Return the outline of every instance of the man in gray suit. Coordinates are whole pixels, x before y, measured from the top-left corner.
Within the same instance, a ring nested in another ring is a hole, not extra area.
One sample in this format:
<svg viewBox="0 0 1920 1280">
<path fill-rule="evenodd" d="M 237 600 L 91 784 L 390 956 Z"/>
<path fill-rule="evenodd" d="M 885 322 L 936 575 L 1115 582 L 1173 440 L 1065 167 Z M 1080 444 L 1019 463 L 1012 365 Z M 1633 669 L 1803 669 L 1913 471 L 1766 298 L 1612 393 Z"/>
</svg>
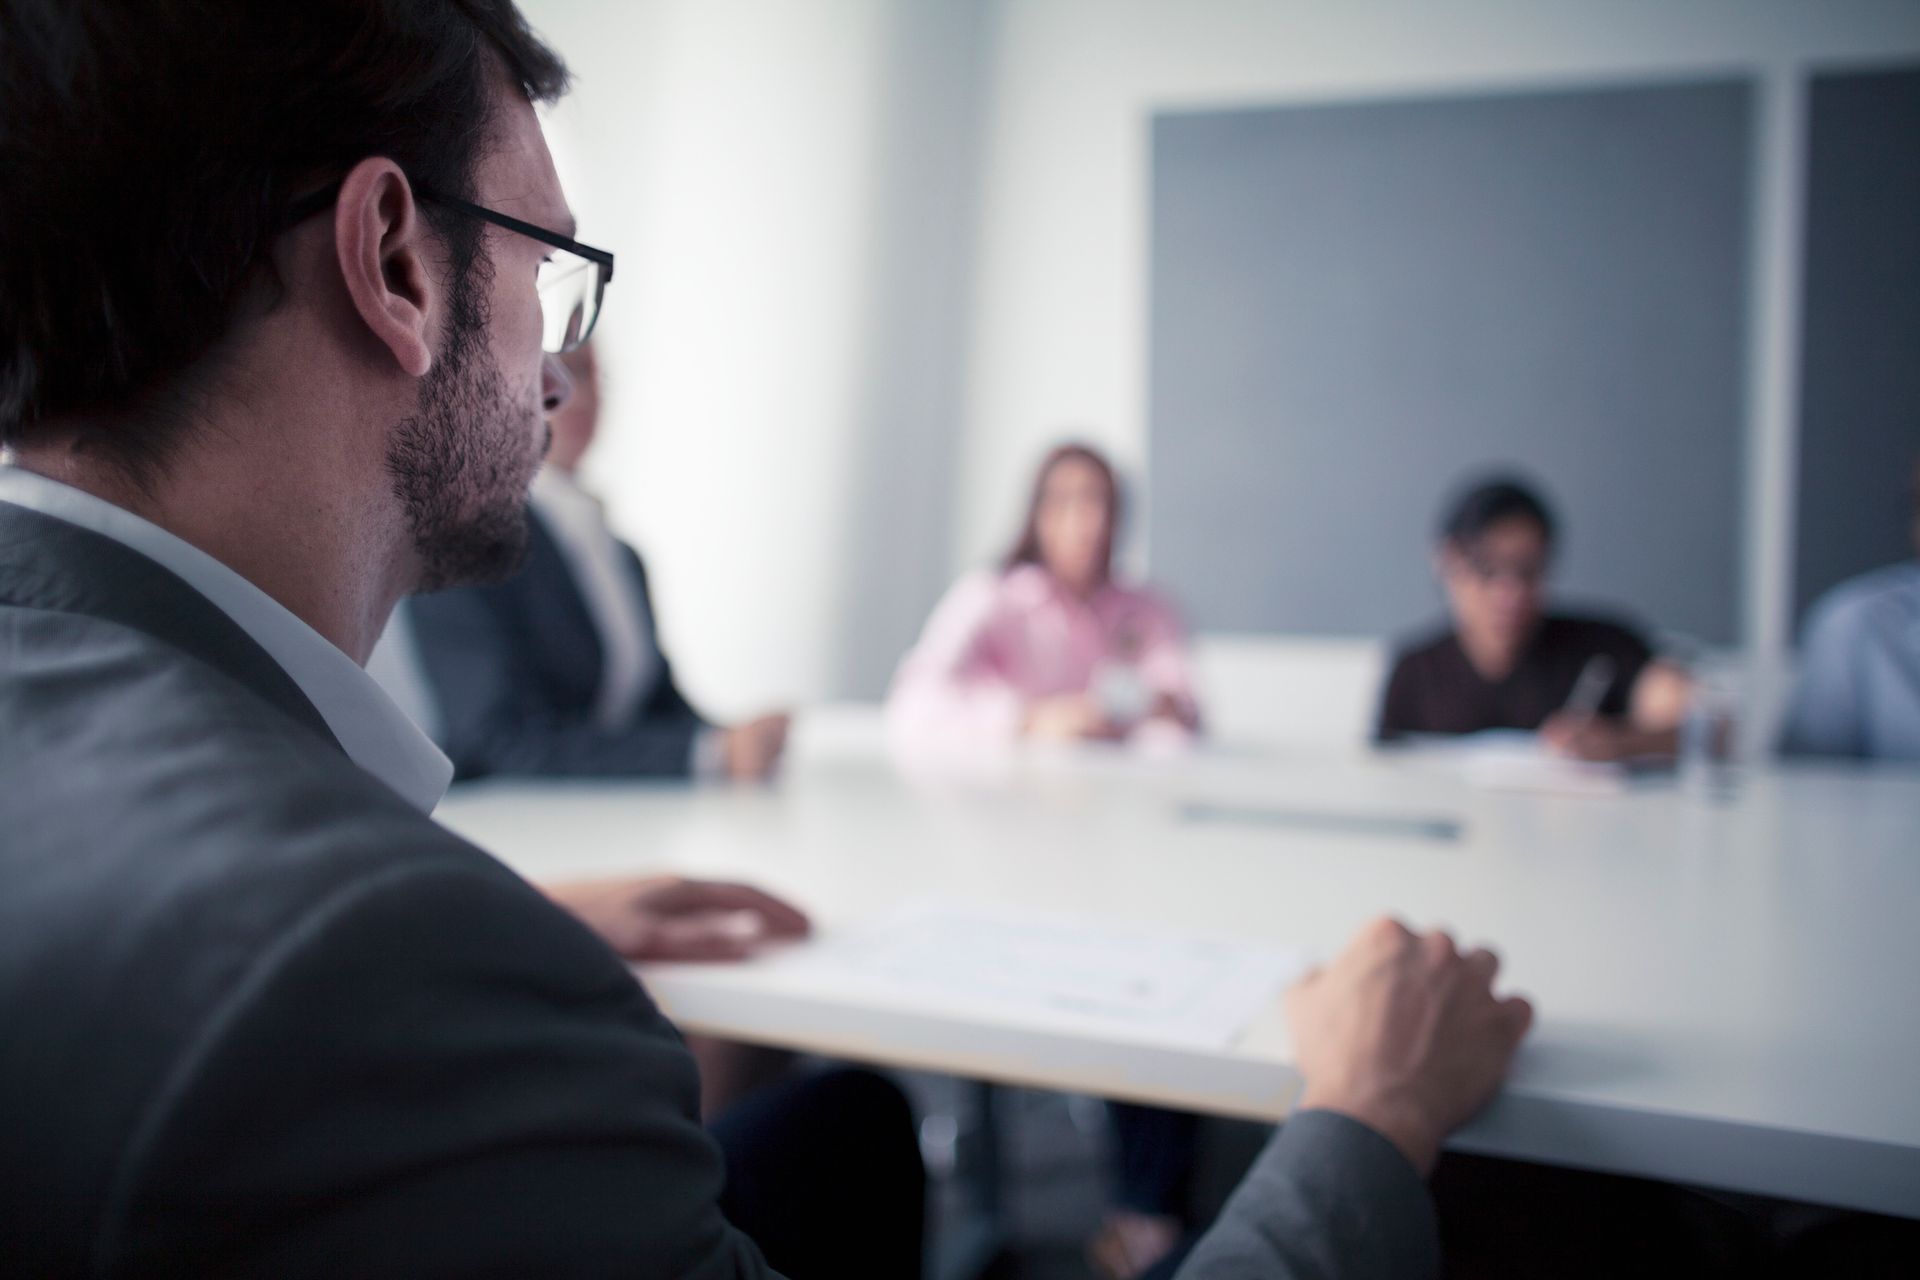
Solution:
<svg viewBox="0 0 1920 1280">
<path fill-rule="evenodd" d="M 28 1274 L 762 1276 L 771 1263 L 730 1217 L 721 1155 L 697 1121 L 691 1059 L 620 956 L 727 954 L 738 947 L 710 913 L 745 908 L 770 935 L 804 929 L 798 912 L 743 887 L 631 882 L 543 894 L 427 816 L 449 772 L 360 669 L 398 598 L 426 586 L 487 579 L 512 567 L 525 540 L 525 492 L 543 447 L 541 416 L 567 393 L 551 358 L 589 330 L 610 261 L 570 239 L 571 221 L 533 110 L 565 77 L 506 0 L 310 0 L 294 6 L 188 0 L 0 0 L 0 445 L 0 1040 L 0 1268 Z M 1306 1095 L 1188 1268 L 1203 1277 L 1428 1275 L 1436 1266 L 1435 1228 L 1420 1180 L 1444 1136 L 1493 1092 L 1530 1017 L 1525 1003 L 1493 997 L 1494 957 L 1381 923 L 1291 997 Z M 849 1212 L 853 1262 L 815 1274 L 912 1274 L 919 1205 L 885 1125 L 816 1145 L 818 1175 L 795 1188 L 789 1216 Z"/>
</svg>

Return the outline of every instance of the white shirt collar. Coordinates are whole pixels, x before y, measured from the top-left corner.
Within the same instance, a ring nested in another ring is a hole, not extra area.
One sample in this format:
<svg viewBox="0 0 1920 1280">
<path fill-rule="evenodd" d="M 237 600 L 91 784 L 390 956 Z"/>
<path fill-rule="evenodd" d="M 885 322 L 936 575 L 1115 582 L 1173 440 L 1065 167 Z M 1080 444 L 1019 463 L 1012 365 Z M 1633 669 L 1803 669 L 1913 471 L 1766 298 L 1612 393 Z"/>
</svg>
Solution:
<svg viewBox="0 0 1920 1280">
<path fill-rule="evenodd" d="M 352 761 L 422 812 L 431 812 L 443 796 L 454 772 L 451 762 L 357 663 L 258 587 L 213 557 L 139 516 L 82 491 L 13 466 L 0 464 L 0 500 L 28 508 L 108 537 L 170 570 L 232 619 L 281 666 L 317 710 Z"/>
</svg>

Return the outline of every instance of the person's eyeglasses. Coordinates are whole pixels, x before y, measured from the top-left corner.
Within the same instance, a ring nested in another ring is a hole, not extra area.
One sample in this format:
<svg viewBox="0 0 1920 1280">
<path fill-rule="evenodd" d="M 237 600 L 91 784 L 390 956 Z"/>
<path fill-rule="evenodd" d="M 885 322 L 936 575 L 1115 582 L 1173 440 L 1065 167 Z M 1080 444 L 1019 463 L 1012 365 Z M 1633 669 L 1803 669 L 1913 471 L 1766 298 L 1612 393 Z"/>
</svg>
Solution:
<svg viewBox="0 0 1920 1280">
<path fill-rule="evenodd" d="M 438 195 L 415 187 L 414 195 L 549 245 L 554 251 L 540 265 L 536 284 L 543 310 L 543 350 L 553 355 L 565 354 L 579 348 L 590 336 L 600 314 L 605 287 L 613 277 L 614 255 L 538 226 L 458 198 Z M 343 184 L 335 183 L 294 202 L 288 209 L 286 226 L 293 225 L 334 204 Z"/>
<path fill-rule="evenodd" d="M 1476 553 L 1466 552 L 1461 557 L 1468 568 L 1482 584 L 1491 585 L 1504 580 L 1524 588 L 1535 588 L 1543 582 L 1549 569 L 1545 562 L 1531 561 L 1502 562 Z"/>
</svg>

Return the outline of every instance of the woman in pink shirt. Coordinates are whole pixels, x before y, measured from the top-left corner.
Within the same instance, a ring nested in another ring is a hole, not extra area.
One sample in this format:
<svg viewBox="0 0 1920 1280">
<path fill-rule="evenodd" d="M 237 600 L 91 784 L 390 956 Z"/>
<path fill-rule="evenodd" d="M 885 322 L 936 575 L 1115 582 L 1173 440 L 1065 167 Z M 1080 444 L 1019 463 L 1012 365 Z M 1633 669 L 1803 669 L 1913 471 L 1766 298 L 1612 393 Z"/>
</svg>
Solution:
<svg viewBox="0 0 1920 1280">
<path fill-rule="evenodd" d="M 1174 612 L 1152 592 L 1114 580 L 1112 561 L 1121 497 L 1112 467 L 1097 451 L 1069 443 L 1050 452 L 1037 475 L 1023 532 L 1000 570 L 968 574 L 947 593 L 897 673 L 887 708 L 893 740 L 905 747 L 1010 744 L 1019 740 L 1115 740 L 1138 737 L 1184 740 L 1200 724 L 1182 628 Z"/>
<path fill-rule="evenodd" d="M 1150 591 L 1114 581 L 1111 562 L 1122 502 L 1114 471 L 1102 455 L 1085 445 L 1066 444 L 1047 454 L 1036 479 L 1023 531 L 1000 571 L 970 574 L 950 589 L 896 676 L 887 709 L 893 741 L 908 750 L 996 747 L 1023 740 L 1185 740 L 1198 730 L 1199 717 L 1181 625 L 1172 610 Z M 1113 1103 L 1114 1161 L 1113 1208 L 1089 1251 L 1099 1273 L 1124 1280 L 1144 1273 L 1177 1246 L 1187 1228 L 1180 1215 L 1197 1122 L 1187 1114 Z"/>
</svg>

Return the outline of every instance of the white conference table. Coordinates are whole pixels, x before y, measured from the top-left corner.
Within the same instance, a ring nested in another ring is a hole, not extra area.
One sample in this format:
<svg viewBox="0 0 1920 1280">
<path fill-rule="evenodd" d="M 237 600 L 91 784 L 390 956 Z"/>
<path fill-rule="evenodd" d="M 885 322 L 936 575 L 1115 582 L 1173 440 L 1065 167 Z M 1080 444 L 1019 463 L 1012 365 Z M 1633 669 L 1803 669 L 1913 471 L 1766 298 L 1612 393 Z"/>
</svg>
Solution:
<svg viewBox="0 0 1920 1280">
<path fill-rule="evenodd" d="M 437 816 L 534 880 L 655 870 L 745 879 L 794 898 L 828 934 L 930 899 L 1069 915 L 1111 925 L 1336 951 L 1361 922 L 1384 911 L 1498 948 L 1509 984 L 1534 1000 L 1539 1018 L 1500 1098 L 1449 1144 L 1456 1148 L 1920 1218 L 1920 770 L 1820 766 L 1750 770 L 1730 799 L 1711 800 L 1656 781 L 1610 796 L 1500 792 L 1473 788 L 1452 772 L 1394 757 L 1213 752 L 1157 762 L 1111 754 L 1037 758 L 907 776 L 887 762 L 874 730 L 844 716 L 803 724 L 785 778 L 773 788 L 494 782 L 455 790 Z M 644 977 L 658 1001 L 683 1028 L 844 1058 L 1253 1118 L 1282 1118 L 1299 1090 L 1278 1005 L 1226 1050 L 1150 1048 L 1063 1029 L 810 988 L 806 976 L 753 962 L 730 966 L 655 966 Z M 1301 826 L 1277 814 L 1454 822 L 1458 832 Z"/>
</svg>

